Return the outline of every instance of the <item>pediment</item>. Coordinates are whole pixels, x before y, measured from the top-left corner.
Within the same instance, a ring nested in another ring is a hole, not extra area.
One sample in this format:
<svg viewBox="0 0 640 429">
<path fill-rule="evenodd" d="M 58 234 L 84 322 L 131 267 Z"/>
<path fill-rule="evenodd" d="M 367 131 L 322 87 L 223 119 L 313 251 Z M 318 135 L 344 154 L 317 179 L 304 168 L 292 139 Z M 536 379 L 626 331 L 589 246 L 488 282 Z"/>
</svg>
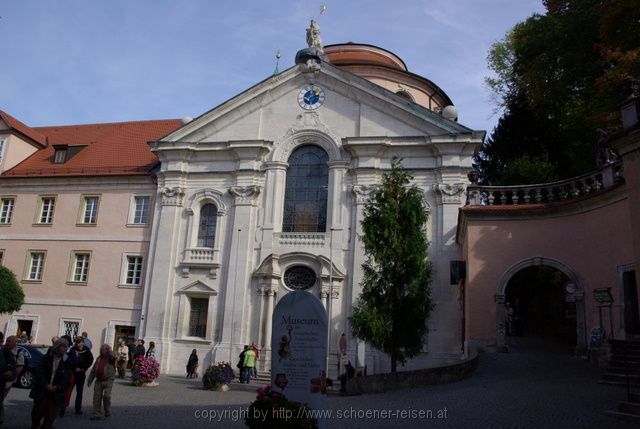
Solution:
<svg viewBox="0 0 640 429">
<path fill-rule="evenodd" d="M 155 145 L 166 143 L 205 143 L 209 144 L 243 140 L 268 141 L 277 142 L 301 124 L 301 118 L 305 117 L 304 112 L 298 105 L 298 94 L 302 87 L 310 83 L 321 86 L 326 94 L 324 104 L 315 111 L 324 133 L 339 138 L 358 136 L 412 136 L 421 135 L 434 136 L 472 134 L 472 130 L 456 122 L 448 120 L 437 114 L 367 80 L 324 62 L 321 68 L 312 72 L 305 71 L 305 66 L 295 66 L 263 81 L 200 116 L 162 139 Z"/>
<path fill-rule="evenodd" d="M 178 294 L 189 294 L 210 295 L 217 295 L 218 293 L 216 290 L 201 281 L 197 281 L 185 286 L 176 292 Z"/>
</svg>

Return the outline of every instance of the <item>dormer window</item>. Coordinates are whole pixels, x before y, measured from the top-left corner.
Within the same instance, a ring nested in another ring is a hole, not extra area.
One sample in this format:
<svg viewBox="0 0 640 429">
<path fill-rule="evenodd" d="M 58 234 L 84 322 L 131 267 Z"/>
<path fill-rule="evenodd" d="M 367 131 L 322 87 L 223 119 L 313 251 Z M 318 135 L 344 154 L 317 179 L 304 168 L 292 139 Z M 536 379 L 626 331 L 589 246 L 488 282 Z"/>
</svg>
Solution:
<svg viewBox="0 0 640 429">
<path fill-rule="evenodd" d="M 67 148 L 61 149 L 56 148 L 55 150 L 54 159 L 54 163 L 58 164 L 63 163 L 66 161 L 67 155 Z"/>
<path fill-rule="evenodd" d="M 54 153 L 53 162 L 56 164 L 62 164 L 68 161 L 87 145 L 76 145 L 58 144 L 54 144 Z"/>
</svg>

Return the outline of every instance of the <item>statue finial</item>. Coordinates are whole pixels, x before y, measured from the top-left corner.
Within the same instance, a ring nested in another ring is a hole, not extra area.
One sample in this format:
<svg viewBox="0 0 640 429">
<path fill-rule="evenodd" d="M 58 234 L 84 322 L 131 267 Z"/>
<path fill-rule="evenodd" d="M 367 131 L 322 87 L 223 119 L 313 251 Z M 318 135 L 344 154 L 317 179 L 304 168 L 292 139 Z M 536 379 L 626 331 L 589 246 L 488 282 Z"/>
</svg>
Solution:
<svg viewBox="0 0 640 429">
<path fill-rule="evenodd" d="M 311 48 L 316 48 L 321 51 L 323 50 L 323 46 L 319 27 L 317 23 L 314 19 L 311 19 L 309 28 L 307 28 L 306 33 L 307 44 Z"/>
</svg>

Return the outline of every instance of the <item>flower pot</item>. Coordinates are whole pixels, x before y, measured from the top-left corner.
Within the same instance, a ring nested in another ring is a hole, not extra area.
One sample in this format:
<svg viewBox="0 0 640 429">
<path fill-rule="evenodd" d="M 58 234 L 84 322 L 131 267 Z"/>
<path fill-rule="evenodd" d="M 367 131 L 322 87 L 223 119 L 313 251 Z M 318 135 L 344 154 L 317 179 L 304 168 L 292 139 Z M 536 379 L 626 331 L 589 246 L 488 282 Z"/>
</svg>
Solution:
<svg viewBox="0 0 640 429">
<path fill-rule="evenodd" d="M 216 391 L 225 392 L 229 390 L 230 388 L 228 384 L 223 384 L 219 386 L 219 387 L 215 389 Z"/>
<path fill-rule="evenodd" d="M 152 382 L 146 383 L 142 383 L 141 386 L 144 387 L 158 387 L 159 385 L 160 384 L 154 381 Z"/>
</svg>

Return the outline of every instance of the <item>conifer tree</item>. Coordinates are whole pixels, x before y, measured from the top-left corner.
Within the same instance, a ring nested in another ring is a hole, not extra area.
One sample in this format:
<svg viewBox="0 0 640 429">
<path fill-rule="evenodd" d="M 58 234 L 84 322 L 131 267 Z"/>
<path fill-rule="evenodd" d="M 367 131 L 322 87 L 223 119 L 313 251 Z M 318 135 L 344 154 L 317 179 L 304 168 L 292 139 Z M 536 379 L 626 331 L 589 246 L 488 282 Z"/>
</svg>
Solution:
<svg viewBox="0 0 640 429">
<path fill-rule="evenodd" d="M 381 183 L 372 194 L 364 207 L 362 224 L 363 232 L 362 238 L 366 259 L 362 266 L 363 270 L 362 291 L 349 320 L 354 336 L 387 353 L 391 360 L 391 372 L 396 372 L 398 362 L 403 363 L 420 352 L 427 334 L 427 320 L 432 309 L 430 294 L 430 266 L 427 260 L 428 242 L 426 235 L 426 225 L 428 218 L 422 192 L 417 186 L 410 184 L 412 177 L 402 166 L 400 160 L 394 158 L 391 171 L 385 174 Z"/>
</svg>

